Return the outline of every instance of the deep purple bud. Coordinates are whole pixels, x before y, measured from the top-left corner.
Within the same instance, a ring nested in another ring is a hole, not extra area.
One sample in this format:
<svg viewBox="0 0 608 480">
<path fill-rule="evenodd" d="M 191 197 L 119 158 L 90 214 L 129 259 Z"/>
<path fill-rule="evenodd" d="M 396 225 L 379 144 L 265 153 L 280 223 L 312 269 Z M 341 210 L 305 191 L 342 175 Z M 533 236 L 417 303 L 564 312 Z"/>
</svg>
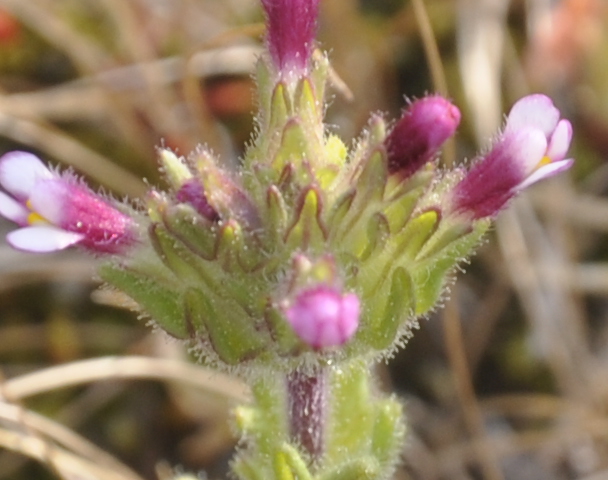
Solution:
<svg viewBox="0 0 608 480">
<path fill-rule="evenodd" d="M 176 199 L 180 202 L 189 204 L 196 209 L 198 213 L 209 220 L 214 221 L 220 220 L 218 214 L 209 203 L 205 195 L 204 188 L 200 181 L 194 178 L 192 178 L 184 183 L 176 193 Z"/>
<path fill-rule="evenodd" d="M 342 345 L 352 337 L 358 326 L 360 310 L 360 302 L 356 294 L 352 293 L 343 294 L 336 289 L 326 286 L 318 286 L 299 293 L 293 302 L 285 311 L 286 318 L 300 339 L 315 349 Z"/>
<path fill-rule="evenodd" d="M 521 190 L 541 179 L 549 177 L 567 169 L 572 165 L 573 159 L 565 159 L 572 135 L 572 129 L 569 121 L 560 118 L 560 113 L 549 98 L 543 95 L 531 95 L 521 99 L 514 105 L 509 114 L 504 132 L 500 135 L 488 153 L 472 167 L 465 177 L 454 189 L 451 202 L 453 211 L 477 219 L 494 216 Z"/>
<path fill-rule="evenodd" d="M 460 112 L 457 107 L 441 96 L 434 95 L 423 98 L 412 103 L 404 112 L 401 118 L 394 127 L 385 140 L 385 145 L 388 157 L 388 169 L 391 174 L 399 173 L 405 177 L 409 177 L 425 164 L 433 158 L 445 141 L 453 135 L 460 122 Z"/>
<path fill-rule="evenodd" d="M 261 0 L 267 15 L 267 46 L 274 64 L 281 76 L 293 74 L 297 76 L 306 71 L 313 47 L 313 43 L 315 35 L 319 8 L 319 0 Z"/>
</svg>

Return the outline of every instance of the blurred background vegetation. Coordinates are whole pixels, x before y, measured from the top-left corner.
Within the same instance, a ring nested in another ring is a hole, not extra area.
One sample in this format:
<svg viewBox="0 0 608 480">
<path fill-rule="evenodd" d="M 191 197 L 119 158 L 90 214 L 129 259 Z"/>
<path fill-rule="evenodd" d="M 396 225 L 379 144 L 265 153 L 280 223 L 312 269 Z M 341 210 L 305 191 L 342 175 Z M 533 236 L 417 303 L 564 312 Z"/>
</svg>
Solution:
<svg viewBox="0 0 608 480">
<path fill-rule="evenodd" d="M 464 118 L 455 144 L 446 149 L 445 163 L 471 161 L 501 126 L 505 113 L 516 99 L 530 92 L 548 93 L 574 126 L 574 171 L 534 187 L 499 217 L 495 230 L 454 286 L 444 309 L 423 322 L 406 349 L 378 369 L 381 388 L 398 392 L 406 406 L 410 433 L 397 478 L 418 480 L 608 479 L 608 101 L 608 4 L 601 0 L 322 0 L 319 40 L 336 69 L 327 119 L 330 128 L 349 142 L 364 128 L 371 111 L 397 117 L 407 99 L 440 90 L 461 108 Z M 30 150 L 52 163 L 72 167 L 91 182 L 118 197 L 140 197 L 147 183 L 160 186 L 154 148 L 165 144 L 185 154 L 199 143 L 207 143 L 228 162 L 236 162 L 253 129 L 252 67 L 261 48 L 263 17 L 255 0 L 0 0 L 0 154 L 15 148 Z M 168 478 L 170 464 L 186 471 L 206 470 L 210 478 L 223 478 L 236 440 L 228 423 L 230 407 L 246 393 L 238 382 L 192 366 L 181 347 L 152 332 L 91 278 L 95 261 L 75 251 L 43 256 L 19 254 L 0 244 L 0 479 L 92 478 L 126 480 Z M 1 233 L 12 227 L 0 222 Z"/>
</svg>

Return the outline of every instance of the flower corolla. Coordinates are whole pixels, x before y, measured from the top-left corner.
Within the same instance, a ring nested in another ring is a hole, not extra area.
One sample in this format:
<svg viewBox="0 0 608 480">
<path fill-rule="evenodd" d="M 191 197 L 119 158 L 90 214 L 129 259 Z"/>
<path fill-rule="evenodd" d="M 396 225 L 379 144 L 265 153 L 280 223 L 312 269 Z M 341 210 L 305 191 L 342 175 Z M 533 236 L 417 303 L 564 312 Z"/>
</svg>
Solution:
<svg viewBox="0 0 608 480">
<path fill-rule="evenodd" d="M 0 214 L 22 227 L 7 234 L 7 240 L 14 248 L 32 252 L 49 252 L 64 249 L 72 245 L 78 244 L 93 252 L 109 254 L 121 252 L 126 246 L 133 243 L 135 239 L 132 218 L 111 205 L 109 201 L 97 194 L 70 173 L 61 174 L 46 167 L 35 155 L 26 152 L 14 151 L 0 157 L 0 184 L 9 194 L 0 192 Z"/>
<path fill-rule="evenodd" d="M 475 219 L 494 216 L 518 193 L 525 188 L 542 179 L 550 177 L 571 167 L 573 159 L 566 157 L 572 136 L 572 126 L 568 120 L 560 118 L 560 112 L 546 95 L 535 94 L 524 97 L 514 104 L 507 118 L 505 129 L 495 142 L 488 154 L 472 167 L 463 179 L 456 186 L 452 195 L 452 207 L 455 212 L 471 215 Z"/>
</svg>

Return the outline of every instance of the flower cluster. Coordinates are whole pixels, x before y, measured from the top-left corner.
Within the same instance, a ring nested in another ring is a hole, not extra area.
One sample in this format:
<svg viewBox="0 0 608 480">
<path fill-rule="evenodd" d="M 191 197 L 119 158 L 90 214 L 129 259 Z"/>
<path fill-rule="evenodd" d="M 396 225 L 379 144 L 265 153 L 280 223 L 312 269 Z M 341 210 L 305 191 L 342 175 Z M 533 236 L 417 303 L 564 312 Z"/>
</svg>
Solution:
<svg viewBox="0 0 608 480">
<path fill-rule="evenodd" d="M 316 123 L 322 88 L 313 81 L 325 63 L 312 61 L 311 75 L 299 79 L 300 88 L 288 93 L 279 74 L 269 85 L 273 92 L 261 114 L 261 122 L 282 135 L 261 134 L 243 161 L 251 177 L 246 185 L 242 173 L 227 170 L 202 147 L 186 160 L 162 148 L 158 154 L 172 192 L 152 191 L 148 198 L 148 217 L 143 219 L 127 207 L 96 194 L 72 174 L 54 172 L 29 152 L 11 152 L 0 158 L 0 183 L 10 195 L 0 192 L 0 214 L 21 226 L 6 238 L 17 249 L 44 253 L 77 244 L 94 253 L 119 256 L 101 269 L 107 281 L 128 292 L 170 334 L 193 341 L 205 356 L 231 365 L 258 357 L 273 358 L 269 353 L 298 357 L 303 346 L 336 354 L 331 348 L 344 345 L 338 356 L 388 351 L 407 331 L 410 320 L 431 310 L 442 291 L 446 274 L 474 246 L 492 218 L 523 188 L 572 166 L 572 159 L 565 158 L 572 134 L 571 127 L 545 95 L 529 95 L 515 104 L 507 118 L 506 126 L 487 153 L 474 162 L 468 171 L 440 172 L 433 165 L 441 145 L 454 134 L 460 120 L 458 107 L 438 95 L 413 101 L 390 130 L 381 118 L 375 117 L 355 152 L 347 159 L 345 146 Z M 320 280 L 311 272 L 312 285 L 285 290 L 281 280 L 293 267 L 296 256 L 333 272 Z M 221 313 L 235 316 L 230 328 L 209 325 L 209 319 Z M 286 59 L 273 57 L 270 65 L 261 59 L 261 68 L 280 69 Z"/>
<path fill-rule="evenodd" d="M 256 406 L 238 411 L 238 425 L 254 446 L 233 464 L 241 478 L 312 478 L 309 468 L 324 478 L 387 478 L 398 459 L 398 444 L 403 435 L 399 401 L 375 396 L 369 382 L 369 361 L 390 355 L 409 336 L 417 318 L 434 309 L 444 291 L 448 274 L 473 250 L 495 216 L 525 187 L 571 167 L 572 160 L 566 158 L 573 130 L 548 97 L 537 93 L 515 103 L 503 129 L 489 149 L 469 166 L 446 171 L 436 165 L 441 146 L 456 133 L 461 113 L 448 99 L 435 95 L 413 101 L 392 125 L 376 114 L 352 152 L 323 124 L 328 58 L 312 54 L 319 0 L 261 0 L 268 17 L 267 43 L 269 55 L 260 57 L 257 68 L 259 95 L 258 132 L 238 167 L 230 168 L 202 146 L 186 158 L 159 148 L 159 159 L 168 189 L 152 189 L 145 200 L 145 215 L 97 194 L 71 174 L 50 170 L 31 154 L 15 151 L 0 158 L 0 183 L 8 194 L 0 193 L 0 214 L 22 227 L 8 235 L 8 242 L 22 250 L 45 252 L 78 245 L 107 259 L 99 267 L 100 278 L 130 296 L 161 330 L 190 344 L 207 363 L 242 374 L 254 372 Z M 288 422 L 275 411 L 288 412 Z M 356 405 L 341 400 L 357 397 Z M 333 395 L 324 395 L 329 384 Z"/>
</svg>

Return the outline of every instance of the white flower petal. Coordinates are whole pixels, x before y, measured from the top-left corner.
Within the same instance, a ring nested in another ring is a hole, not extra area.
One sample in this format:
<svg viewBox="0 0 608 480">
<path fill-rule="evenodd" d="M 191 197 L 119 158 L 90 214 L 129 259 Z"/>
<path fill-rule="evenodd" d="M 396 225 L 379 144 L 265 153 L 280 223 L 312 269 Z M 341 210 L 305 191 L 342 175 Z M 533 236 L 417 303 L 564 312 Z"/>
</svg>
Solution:
<svg viewBox="0 0 608 480">
<path fill-rule="evenodd" d="M 27 208 L 11 197 L 1 192 L 0 193 L 0 215 L 20 225 L 27 225 L 27 218 L 30 212 Z"/>
<path fill-rule="evenodd" d="M 523 128 L 509 136 L 503 148 L 509 149 L 509 153 L 513 161 L 517 162 L 518 166 L 521 170 L 522 178 L 527 176 L 534 171 L 534 170 L 544 157 L 547 147 L 547 141 L 545 136 L 538 129 L 532 128 Z"/>
<path fill-rule="evenodd" d="M 568 120 L 562 119 L 558 124 L 549 141 L 546 155 L 553 161 L 559 161 L 565 158 L 567 152 L 571 142 L 572 136 L 572 126 Z"/>
<path fill-rule="evenodd" d="M 543 179 L 548 178 L 569 169 L 572 165 L 575 159 L 566 159 L 553 162 L 542 166 L 536 170 L 517 186 L 517 190 L 521 190 Z"/>
<path fill-rule="evenodd" d="M 70 200 L 71 196 L 70 185 L 60 178 L 58 179 L 46 180 L 38 182 L 36 188 L 31 194 L 29 199 L 31 208 L 50 222 L 56 225 L 62 225 L 66 209 L 66 202 Z"/>
<path fill-rule="evenodd" d="M 505 128 L 505 132 L 511 132 L 528 127 L 539 128 L 548 138 L 552 133 L 558 123 L 560 116 L 560 112 L 553 104 L 550 98 L 544 95 L 536 94 L 524 97 L 514 104 L 507 118 L 507 123 Z"/>
<path fill-rule="evenodd" d="M 43 253 L 61 250 L 73 245 L 83 239 L 84 235 L 67 231 L 51 226 L 33 226 L 16 230 L 9 233 L 6 238 L 9 244 L 17 249 L 25 251 Z"/>
<path fill-rule="evenodd" d="M 0 157 L 0 183 L 8 192 L 12 194 L 19 200 L 27 200 L 39 180 L 54 178 L 55 176 L 42 162 L 39 158 L 32 154 L 26 152 L 14 151 L 6 154 Z"/>
</svg>

